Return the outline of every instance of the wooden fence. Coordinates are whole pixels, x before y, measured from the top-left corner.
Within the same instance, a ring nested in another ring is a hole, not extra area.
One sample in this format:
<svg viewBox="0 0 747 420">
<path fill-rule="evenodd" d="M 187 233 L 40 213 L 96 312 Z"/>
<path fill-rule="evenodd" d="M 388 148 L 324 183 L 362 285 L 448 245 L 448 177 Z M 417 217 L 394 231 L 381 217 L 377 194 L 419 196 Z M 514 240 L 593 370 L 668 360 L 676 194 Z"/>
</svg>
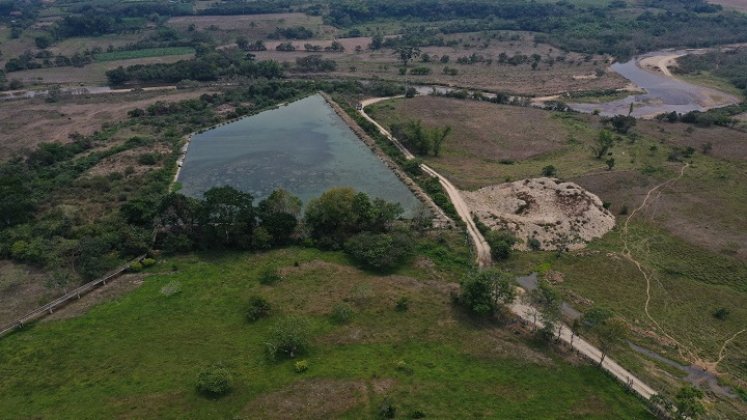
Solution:
<svg viewBox="0 0 747 420">
<path fill-rule="evenodd" d="M 143 254 L 112 272 L 100 278 L 85 284 L 73 290 L 68 292 L 52 301 L 31 311 L 10 325 L 0 329 L 0 338 L 31 322 L 54 312 L 56 309 L 66 305 L 71 299 L 78 299 L 98 287 L 107 283 L 115 279 L 130 267 L 132 263 L 141 261 L 147 256 Z"/>
</svg>

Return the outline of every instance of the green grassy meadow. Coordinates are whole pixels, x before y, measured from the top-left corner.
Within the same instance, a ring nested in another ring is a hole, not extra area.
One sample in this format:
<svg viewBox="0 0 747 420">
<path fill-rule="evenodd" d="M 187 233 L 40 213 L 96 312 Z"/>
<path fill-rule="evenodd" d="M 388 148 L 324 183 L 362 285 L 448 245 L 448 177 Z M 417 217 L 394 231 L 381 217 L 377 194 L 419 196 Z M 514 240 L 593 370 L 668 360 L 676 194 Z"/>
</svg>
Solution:
<svg viewBox="0 0 747 420">
<path fill-rule="evenodd" d="M 400 418 L 419 410 L 430 418 L 499 417 L 506 418 L 608 418 L 648 418 L 645 406 L 590 363 L 566 360 L 569 356 L 541 346 L 508 330 L 470 319 L 450 304 L 448 270 L 443 279 L 431 280 L 428 269 L 404 268 L 402 272 L 421 276 L 375 275 L 350 267 L 343 254 L 293 248 L 255 255 L 244 253 L 206 254 L 167 258 L 151 269 L 138 289 L 73 319 L 40 323 L 0 340 L 0 410 L 5 418 L 84 418 L 143 417 L 174 418 L 233 417 L 372 418 L 386 399 L 395 407 Z M 276 320 L 289 314 L 309 319 L 312 338 L 310 351 L 301 357 L 310 363 L 307 373 L 295 373 L 293 360 L 270 362 L 263 347 Z M 202 397 L 195 390 L 196 377 L 201 368 L 220 361 L 234 374 L 234 390 L 218 401 Z M 250 295 L 264 296 L 274 307 L 271 317 L 252 323 L 247 322 L 244 315 Z M 351 322 L 341 325 L 333 323 L 328 315 L 334 304 L 345 301 L 355 309 Z M 285 277 L 273 286 L 259 285 L 258 275 L 269 266 L 279 268 Z M 393 303 L 405 295 L 411 300 L 408 312 L 395 312 Z M 420 255 L 412 264 L 434 260 Z"/>
</svg>

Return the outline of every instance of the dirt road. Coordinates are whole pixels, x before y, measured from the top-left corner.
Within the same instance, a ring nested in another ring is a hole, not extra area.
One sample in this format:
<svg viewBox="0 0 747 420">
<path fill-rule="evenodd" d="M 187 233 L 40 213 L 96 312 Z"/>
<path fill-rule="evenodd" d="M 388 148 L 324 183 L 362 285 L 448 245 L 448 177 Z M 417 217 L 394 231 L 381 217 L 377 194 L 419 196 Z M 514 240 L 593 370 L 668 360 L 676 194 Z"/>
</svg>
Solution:
<svg viewBox="0 0 747 420">
<path fill-rule="evenodd" d="M 470 210 L 457 188 L 447 179 L 425 164 L 419 165 L 423 171 L 432 176 L 438 178 L 440 183 L 446 192 L 461 218 L 467 226 L 467 231 L 475 249 L 478 266 L 482 268 L 488 266 L 492 263 L 490 248 L 485 239 L 474 223 Z M 393 99 L 392 97 L 384 97 L 382 98 L 373 98 L 362 101 L 362 109 L 358 112 L 370 122 L 376 126 L 378 130 L 390 140 L 403 154 L 408 161 L 416 157 L 408 150 L 382 126 L 365 113 L 365 107 L 384 100 Z"/>
<path fill-rule="evenodd" d="M 608 357 L 605 358 L 601 366 L 622 382 L 626 384 L 645 399 L 649 399 L 658 393 L 643 382 L 630 372 Z M 602 352 L 579 336 L 572 337 L 571 331 L 567 326 L 563 325 L 559 339 L 570 344 L 572 340 L 572 347 L 577 351 L 592 360 L 598 362 L 602 356 Z M 534 324 L 538 328 L 542 328 L 545 324 L 539 320 L 535 321 L 534 308 L 528 305 L 521 303 L 514 303 L 509 308 L 517 315 L 530 324 Z"/>
</svg>

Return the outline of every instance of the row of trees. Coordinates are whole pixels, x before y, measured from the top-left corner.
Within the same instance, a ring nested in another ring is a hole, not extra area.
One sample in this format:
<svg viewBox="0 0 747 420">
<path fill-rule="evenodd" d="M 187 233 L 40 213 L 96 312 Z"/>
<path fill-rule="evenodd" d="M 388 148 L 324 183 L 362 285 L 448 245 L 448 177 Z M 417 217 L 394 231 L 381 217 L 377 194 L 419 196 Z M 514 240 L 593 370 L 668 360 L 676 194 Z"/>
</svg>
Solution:
<svg viewBox="0 0 747 420">
<path fill-rule="evenodd" d="M 406 259 L 411 253 L 411 240 L 407 229 L 394 229 L 396 220 L 402 215 L 402 206 L 376 198 L 372 199 L 366 194 L 347 188 L 331 189 L 308 203 L 303 218 L 301 200 L 282 189 L 274 191 L 269 197 L 255 205 L 253 196 L 228 186 L 209 189 L 201 200 L 172 192 L 162 200 L 158 208 L 157 224 L 158 228 L 157 245 L 168 252 L 183 252 L 198 249 L 236 249 L 259 250 L 295 243 L 307 242 L 324 249 L 343 249 L 357 262 L 366 267 L 382 271 L 394 268 Z"/>
</svg>

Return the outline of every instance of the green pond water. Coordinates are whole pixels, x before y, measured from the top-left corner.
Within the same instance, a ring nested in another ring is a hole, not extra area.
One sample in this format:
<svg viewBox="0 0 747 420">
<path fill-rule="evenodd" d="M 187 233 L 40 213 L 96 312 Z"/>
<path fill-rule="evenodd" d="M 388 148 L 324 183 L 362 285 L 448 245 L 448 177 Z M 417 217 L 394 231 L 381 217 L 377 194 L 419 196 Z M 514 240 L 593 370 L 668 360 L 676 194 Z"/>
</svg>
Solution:
<svg viewBox="0 0 747 420">
<path fill-rule="evenodd" d="M 353 132 L 320 95 L 315 95 L 273 110 L 267 111 L 194 136 L 187 152 L 178 180 L 182 184 L 181 194 L 198 197 L 212 187 L 228 185 L 252 194 L 258 201 L 265 198 L 274 190 L 281 187 L 300 197 L 305 203 L 333 187 L 350 187 L 376 197 L 401 204 L 407 215 L 411 215 L 421 205 L 416 197 Z"/>
</svg>

